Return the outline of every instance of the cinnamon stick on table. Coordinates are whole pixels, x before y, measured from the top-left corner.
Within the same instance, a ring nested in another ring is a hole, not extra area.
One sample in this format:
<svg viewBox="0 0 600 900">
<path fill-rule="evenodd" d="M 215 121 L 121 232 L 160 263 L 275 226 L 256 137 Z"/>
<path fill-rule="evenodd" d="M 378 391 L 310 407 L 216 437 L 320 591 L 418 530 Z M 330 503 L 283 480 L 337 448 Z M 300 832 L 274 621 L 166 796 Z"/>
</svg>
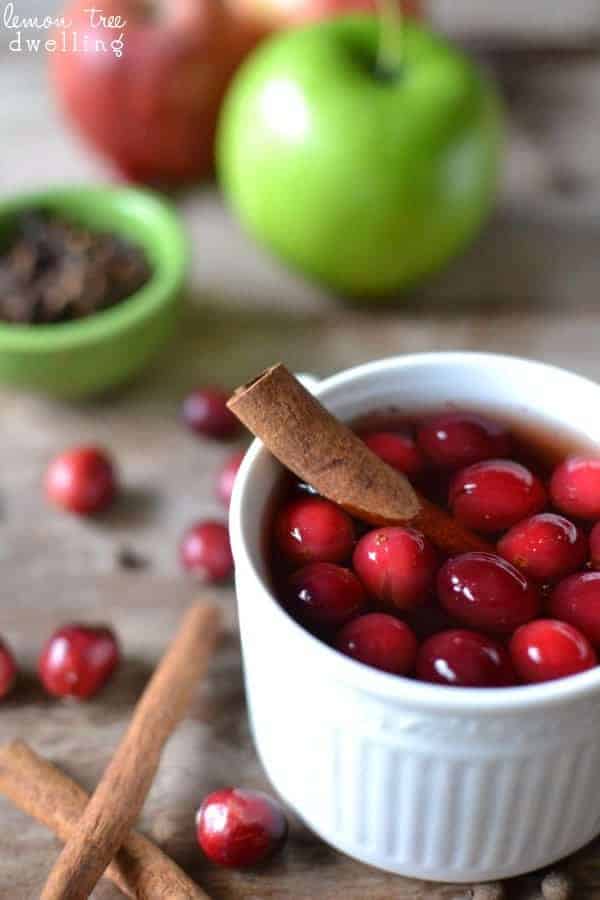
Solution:
<svg viewBox="0 0 600 900">
<path fill-rule="evenodd" d="M 489 544 L 467 529 L 447 513 L 418 494 L 405 476 L 376 456 L 354 432 L 334 416 L 281 364 L 277 364 L 237 390 L 228 402 L 229 408 L 256 437 L 260 438 L 273 455 L 297 476 L 311 485 L 323 496 L 337 503 L 352 515 L 374 525 L 408 524 L 420 530 L 440 548 L 451 553 L 492 550 Z"/>
<path fill-rule="evenodd" d="M 179 631 L 159 665 L 136 707 L 129 727 L 88 804 L 75 832 L 66 844 L 49 876 L 40 900 L 86 900 L 127 836 L 141 809 L 158 767 L 162 750 L 168 738 L 186 711 L 199 679 L 206 669 L 216 642 L 219 617 L 217 608 L 209 605 L 193 605 L 185 616 Z"/>
<path fill-rule="evenodd" d="M 76 831 L 89 798 L 84 790 L 52 764 L 39 756 L 24 742 L 16 740 L 0 748 L 0 791 L 16 806 L 46 826 L 62 840 L 67 841 Z M 128 897 L 138 900 L 210 900 L 209 896 L 184 873 L 175 862 L 142 835 L 130 831 L 112 862 L 104 873 Z"/>
</svg>

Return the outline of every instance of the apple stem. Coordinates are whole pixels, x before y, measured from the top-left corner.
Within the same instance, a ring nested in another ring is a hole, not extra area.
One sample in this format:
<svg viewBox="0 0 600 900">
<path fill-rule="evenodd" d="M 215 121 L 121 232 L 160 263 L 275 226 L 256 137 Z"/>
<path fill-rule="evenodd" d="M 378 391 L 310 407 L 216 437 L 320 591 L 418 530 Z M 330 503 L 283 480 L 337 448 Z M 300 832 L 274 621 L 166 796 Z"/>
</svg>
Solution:
<svg viewBox="0 0 600 900">
<path fill-rule="evenodd" d="M 377 58 L 377 71 L 382 77 L 391 78 L 398 75 L 402 69 L 403 59 L 403 16 L 400 0 L 377 0 L 379 27 L 379 40 Z"/>
</svg>

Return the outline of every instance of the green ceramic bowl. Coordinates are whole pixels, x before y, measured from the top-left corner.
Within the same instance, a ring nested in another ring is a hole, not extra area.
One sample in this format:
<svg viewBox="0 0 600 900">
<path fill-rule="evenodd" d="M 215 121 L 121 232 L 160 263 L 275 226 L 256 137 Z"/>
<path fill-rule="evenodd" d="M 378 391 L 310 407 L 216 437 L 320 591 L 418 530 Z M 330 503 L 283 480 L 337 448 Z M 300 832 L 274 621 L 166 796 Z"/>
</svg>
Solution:
<svg viewBox="0 0 600 900">
<path fill-rule="evenodd" d="M 94 229 L 121 234 L 144 249 L 152 270 L 150 280 L 138 291 L 114 307 L 74 322 L 26 326 L 0 323 L 0 383 L 65 397 L 80 397 L 99 393 L 130 378 L 144 366 L 172 332 L 179 311 L 188 255 L 186 240 L 176 214 L 169 204 L 156 194 L 136 189 L 113 187 L 82 187 L 76 186 L 12 197 L 0 202 L 0 246 L 16 215 L 27 209 L 36 208 L 47 210 Z"/>
</svg>

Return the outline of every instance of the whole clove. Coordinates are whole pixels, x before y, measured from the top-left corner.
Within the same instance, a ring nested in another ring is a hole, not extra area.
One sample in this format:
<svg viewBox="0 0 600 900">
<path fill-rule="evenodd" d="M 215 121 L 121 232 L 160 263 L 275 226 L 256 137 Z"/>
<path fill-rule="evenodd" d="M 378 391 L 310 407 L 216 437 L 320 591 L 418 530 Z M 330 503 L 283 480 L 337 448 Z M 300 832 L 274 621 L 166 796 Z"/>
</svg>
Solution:
<svg viewBox="0 0 600 900">
<path fill-rule="evenodd" d="M 150 279 L 151 269 L 143 251 L 121 236 L 92 230 L 42 210 L 32 210 L 17 217 L 0 253 L 0 320 L 15 324 L 45 324 L 66 322 L 83 318 L 118 304 L 140 289 Z"/>
</svg>

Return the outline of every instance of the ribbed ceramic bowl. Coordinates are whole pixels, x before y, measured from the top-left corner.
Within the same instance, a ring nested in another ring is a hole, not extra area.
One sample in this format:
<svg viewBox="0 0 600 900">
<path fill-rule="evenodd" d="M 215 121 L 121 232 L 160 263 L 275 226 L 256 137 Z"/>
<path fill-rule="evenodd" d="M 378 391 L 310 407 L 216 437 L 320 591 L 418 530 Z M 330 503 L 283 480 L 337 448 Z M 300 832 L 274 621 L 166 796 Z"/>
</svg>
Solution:
<svg viewBox="0 0 600 900">
<path fill-rule="evenodd" d="M 538 685 L 503 689 L 446 688 L 389 675 L 342 656 L 298 626 L 278 604 L 271 590 L 264 554 L 264 521 L 280 468 L 258 441 L 247 454 L 236 481 L 230 517 L 248 704 L 257 749 L 274 787 L 320 837 L 351 856 L 389 871 L 433 880 L 470 881 L 509 877 L 547 865 L 583 845 L 600 832 L 600 667 L 567 679 Z M 347 420 L 382 407 L 396 406 L 410 414 L 451 404 L 516 417 L 573 435 L 600 447 L 600 417 L 590 413 L 600 407 L 600 387 L 571 373 L 528 360 L 484 354 L 444 353 L 400 357 L 364 365 L 329 378 L 314 387 L 320 399 L 340 417 Z"/>
<path fill-rule="evenodd" d="M 0 202 L 0 248 L 16 216 L 29 209 L 44 209 L 89 227 L 122 235 L 143 248 L 152 268 L 150 280 L 137 292 L 114 307 L 74 322 L 55 324 L 26 326 L 0 323 L 0 382 L 21 388 L 67 397 L 79 397 L 98 393 L 132 377 L 148 362 L 171 333 L 178 314 L 187 261 L 187 244 L 178 218 L 169 204 L 156 194 L 132 188 L 75 186 L 16 196 Z"/>
</svg>

